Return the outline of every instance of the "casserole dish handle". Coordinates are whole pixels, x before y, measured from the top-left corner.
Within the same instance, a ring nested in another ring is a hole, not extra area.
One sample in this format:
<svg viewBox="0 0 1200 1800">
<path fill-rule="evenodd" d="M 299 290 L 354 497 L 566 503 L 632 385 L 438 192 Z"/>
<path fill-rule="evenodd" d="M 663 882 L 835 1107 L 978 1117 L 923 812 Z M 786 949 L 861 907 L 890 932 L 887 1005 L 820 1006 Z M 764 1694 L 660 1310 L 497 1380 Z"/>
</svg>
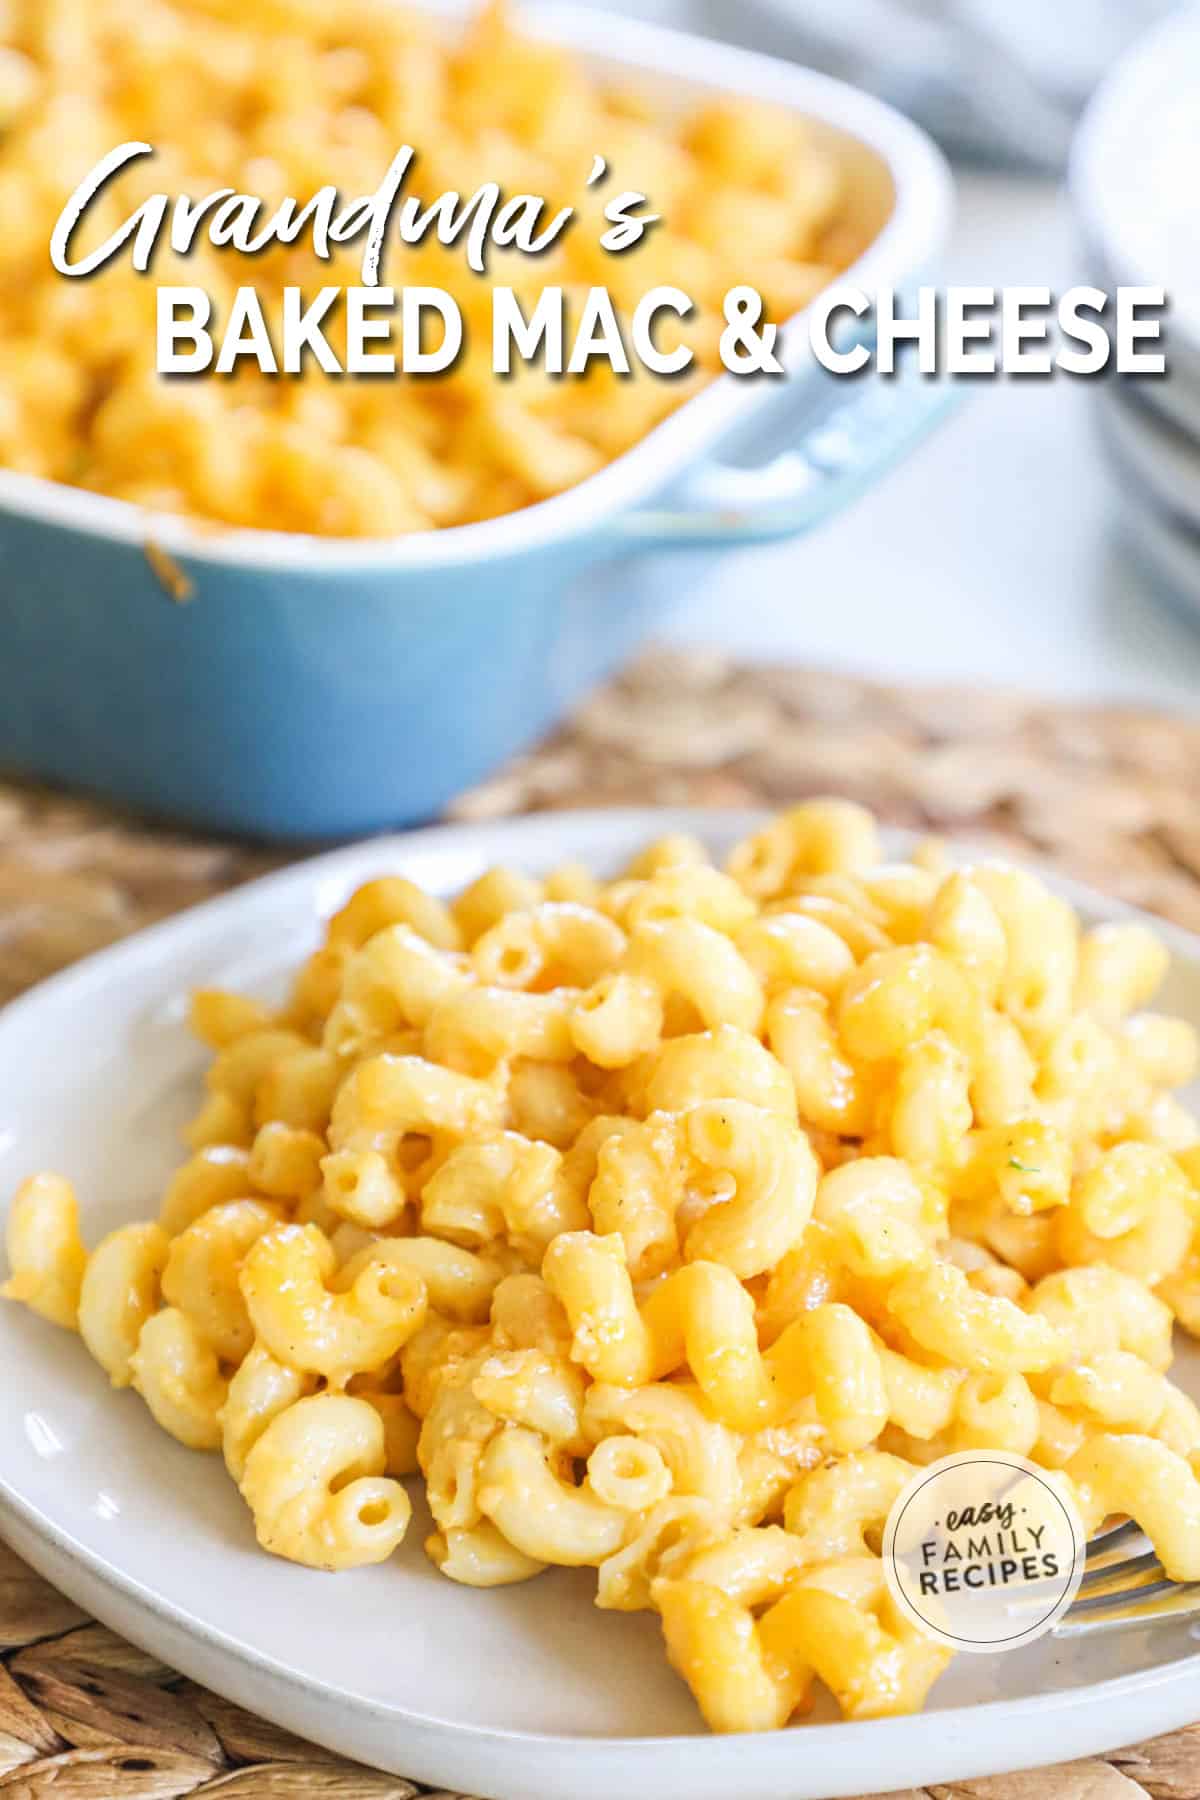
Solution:
<svg viewBox="0 0 1200 1800">
<path fill-rule="evenodd" d="M 907 359 L 894 377 L 882 377 L 872 372 L 837 381 L 849 394 L 831 409 L 809 410 L 796 443 L 768 461 L 755 464 L 709 461 L 701 465 L 665 503 L 633 511 L 614 519 L 611 528 L 624 547 L 644 549 L 735 547 L 803 534 L 858 498 L 950 410 L 956 396 L 951 383 L 924 376 Z"/>
</svg>

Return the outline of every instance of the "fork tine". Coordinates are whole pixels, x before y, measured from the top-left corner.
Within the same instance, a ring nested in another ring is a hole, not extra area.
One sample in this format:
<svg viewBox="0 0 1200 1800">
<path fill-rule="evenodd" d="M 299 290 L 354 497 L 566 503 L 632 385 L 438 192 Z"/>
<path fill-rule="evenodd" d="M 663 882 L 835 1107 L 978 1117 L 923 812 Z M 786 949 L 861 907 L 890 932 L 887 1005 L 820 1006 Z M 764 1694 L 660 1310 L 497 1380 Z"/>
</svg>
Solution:
<svg viewBox="0 0 1200 1800">
<path fill-rule="evenodd" d="M 1090 1564 L 1094 1556 L 1105 1556 L 1115 1549 L 1123 1547 L 1144 1536 L 1142 1528 L 1132 1519 L 1100 1531 L 1087 1544 L 1087 1559 Z"/>
<path fill-rule="evenodd" d="M 1135 1520 L 1130 1519 L 1099 1531 L 1086 1545 L 1085 1566 L 1078 1596 L 1052 1629 L 1053 1637 L 1071 1638 L 1165 1620 L 1200 1617 L 1200 1582 L 1182 1583 L 1169 1579 L 1154 1548 L 1136 1549 L 1148 1541 Z"/>
<path fill-rule="evenodd" d="M 1081 1592 L 1100 1588 L 1105 1584 L 1116 1583 L 1124 1590 L 1139 1582 L 1139 1577 L 1161 1573 L 1161 1564 L 1156 1552 L 1150 1550 L 1141 1555 L 1101 1564 L 1088 1563 L 1080 1584 Z"/>
<path fill-rule="evenodd" d="M 1167 1620 L 1200 1616 L 1200 1583 L 1181 1584 L 1164 1580 L 1126 1595 L 1111 1594 L 1075 1603 L 1052 1629 L 1052 1636 L 1063 1638 L 1079 1637 L 1139 1625 L 1144 1626 Z"/>
<path fill-rule="evenodd" d="M 1096 1615 L 1102 1612 L 1112 1612 L 1126 1605 L 1140 1605 L 1163 1594 L 1177 1591 L 1180 1585 L 1161 1575 L 1161 1567 L 1155 1557 L 1154 1565 L 1158 1575 L 1157 1579 L 1128 1584 L 1108 1592 L 1095 1593 L 1075 1602 L 1069 1610 L 1076 1616 Z"/>
</svg>

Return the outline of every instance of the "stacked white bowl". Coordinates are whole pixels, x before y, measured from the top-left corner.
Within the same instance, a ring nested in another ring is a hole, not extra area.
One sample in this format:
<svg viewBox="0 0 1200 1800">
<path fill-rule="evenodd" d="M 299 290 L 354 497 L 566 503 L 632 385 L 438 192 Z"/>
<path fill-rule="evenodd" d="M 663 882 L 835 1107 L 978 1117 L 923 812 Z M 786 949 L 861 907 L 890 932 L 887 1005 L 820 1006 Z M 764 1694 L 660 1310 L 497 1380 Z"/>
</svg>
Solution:
<svg viewBox="0 0 1200 1800">
<path fill-rule="evenodd" d="M 1167 375 L 1121 376 L 1095 384 L 1101 438 L 1117 479 L 1121 516 L 1127 536 L 1151 571 L 1200 615 L 1200 190 L 1200 6 L 1187 5 L 1146 37 L 1112 70 L 1089 105 L 1072 149 L 1070 189 L 1087 256 L 1087 279 L 1109 294 L 1119 285 L 1164 286 L 1169 303 L 1165 327 Z"/>
</svg>

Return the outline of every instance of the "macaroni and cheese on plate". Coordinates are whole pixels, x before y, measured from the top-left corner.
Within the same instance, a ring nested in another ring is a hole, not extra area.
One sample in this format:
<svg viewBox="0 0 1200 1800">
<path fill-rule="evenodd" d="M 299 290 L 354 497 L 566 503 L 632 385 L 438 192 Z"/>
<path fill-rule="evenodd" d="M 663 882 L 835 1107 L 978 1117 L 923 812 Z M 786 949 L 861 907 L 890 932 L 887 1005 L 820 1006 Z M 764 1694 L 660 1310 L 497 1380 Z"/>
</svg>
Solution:
<svg viewBox="0 0 1200 1800">
<path fill-rule="evenodd" d="M 712 1730 L 752 1733 L 803 1721 L 821 1694 L 853 1722 L 919 1709 L 950 1659 L 892 1604 L 879 1557 L 883 1520 L 914 1472 L 950 1450 L 997 1448 L 1033 1458 L 1075 1502 L 1089 1532 L 1113 1514 L 1136 1517 L 1172 1577 L 1200 1581 L 1200 1411 L 1170 1376 L 1175 1331 L 1200 1328 L 1200 1131 L 1177 1095 L 1196 1069 L 1194 1027 L 1152 1009 L 1168 953 L 1140 920 L 1087 925 L 1032 873 L 988 862 L 953 864 L 935 843 L 888 861 L 871 817 L 851 803 L 811 800 L 753 832 L 718 859 L 690 832 L 662 835 L 605 878 L 569 857 L 542 874 L 496 865 L 442 898 L 401 874 L 375 874 L 339 905 L 282 996 L 270 1001 L 206 984 L 191 994 L 190 1025 L 211 1052 L 202 1105 L 184 1129 L 188 1152 L 149 1217 L 97 1237 L 63 1174 L 30 1175 L 8 1212 L 8 1297 L 80 1336 L 107 1376 L 183 1446 L 223 1458 L 265 1552 L 318 1571 L 360 1569 L 364 1604 L 397 1546 L 419 1529 L 433 1570 L 468 1589 L 506 1588 L 558 1567 L 589 1570 L 602 1611 L 645 1616 Z M 413 1525 L 413 1496 L 423 1492 L 430 1519 Z"/>
</svg>

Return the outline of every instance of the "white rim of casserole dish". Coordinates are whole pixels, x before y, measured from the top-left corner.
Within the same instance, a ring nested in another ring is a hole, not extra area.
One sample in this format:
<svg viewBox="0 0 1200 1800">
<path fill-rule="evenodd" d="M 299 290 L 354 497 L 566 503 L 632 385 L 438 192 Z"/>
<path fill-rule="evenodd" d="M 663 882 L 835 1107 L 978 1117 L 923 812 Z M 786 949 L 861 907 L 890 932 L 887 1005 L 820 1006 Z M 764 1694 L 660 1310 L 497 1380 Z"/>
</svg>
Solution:
<svg viewBox="0 0 1200 1800">
<path fill-rule="evenodd" d="M 118 543 L 156 548 L 200 563 L 259 571 L 293 571 L 319 574 L 461 565 L 478 559 L 516 555 L 582 535 L 666 483 L 752 411 L 764 395 L 762 387 L 727 374 L 715 380 L 602 470 L 560 494 L 494 519 L 391 537 L 345 539 L 259 529 L 229 529 L 10 470 L 0 468 L 0 512 Z M 561 44 L 596 62 L 782 105 L 856 139 L 888 165 L 894 188 L 893 207 L 881 230 L 839 281 L 868 291 L 926 267 L 944 238 L 951 212 L 951 178 L 943 158 L 925 133 L 889 106 L 841 81 L 775 58 L 630 19 L 568 6 L 546 5 L 518 15 L 528 34 Z M 801 310 L 781 329 L 780 344 L 792 383 L 813 363 Z M 455 16 L 466 10 L 460 0 L 416 0 L 422 10 Z"/>
</svg>

